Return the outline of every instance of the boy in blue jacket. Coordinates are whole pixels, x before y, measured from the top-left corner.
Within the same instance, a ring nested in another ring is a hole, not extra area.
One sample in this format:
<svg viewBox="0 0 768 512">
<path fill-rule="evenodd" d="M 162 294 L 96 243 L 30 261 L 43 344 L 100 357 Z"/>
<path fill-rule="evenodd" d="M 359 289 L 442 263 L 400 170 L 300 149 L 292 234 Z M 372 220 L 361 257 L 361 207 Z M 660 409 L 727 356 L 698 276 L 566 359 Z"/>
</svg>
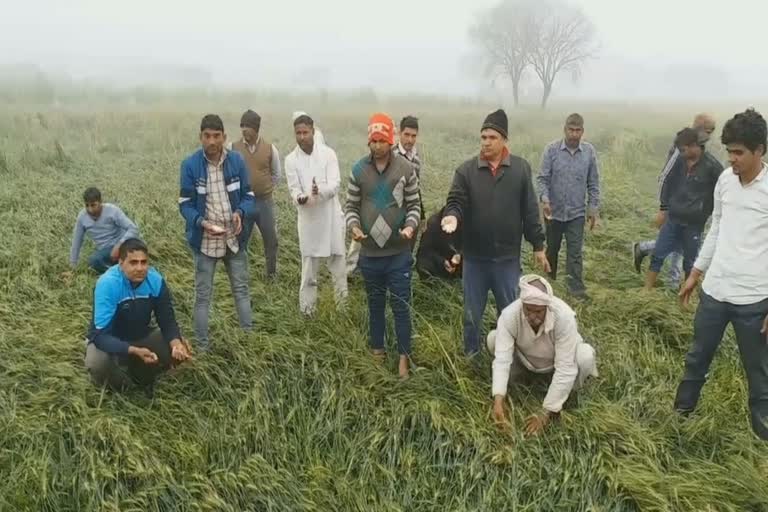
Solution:
<svg viewBox="0 0 768 512">
<path fill-rule="evenodd" d="M 237 152 L 225 150 L 226 137 L 222 120 L 218 115 L 208 114 L 202 120 L 200 130 L 201 148 L 182 162 L 180 173 L 180 211 L 186 222 L 186 238 L 194 254 L 195 280 L 194 330 L 200 350 L 207 351 L 209 347 L 208 328 L 210 307 L 216 264 L 221 260 L 225 265 L 229 279 L 241 328 L 247 331 L 252 329 L 252 315 L 249 288 L 247 249 L 249 230 L 243 228 L 250 224 L 246 221 L 254 218 L 256 213 L 256 201 L 248 180 L 248 173 L 243 159 Z"/>
<path fill-rule="evenodd" d="M 154 268 L 149 266 L 147 246 L 140 240 L 132 238 L 122 243 L 119 250 L 119 264 L 111 267 L 98 279 L 94 292 L 94 305 L 85 358 L 85 365 L 93 381 L 99 385 L 105 385 L 116 390 L 123 390 L 135 384 L 142 386 L 151 394 L 155 378 L 174 363 L 178 364 L 192 357 L 188 345 L 182 337 L 175 317 L 170 290 L 161 274 Z M 152 316 L 160 330 L 152 326 Z"/>
</svg>

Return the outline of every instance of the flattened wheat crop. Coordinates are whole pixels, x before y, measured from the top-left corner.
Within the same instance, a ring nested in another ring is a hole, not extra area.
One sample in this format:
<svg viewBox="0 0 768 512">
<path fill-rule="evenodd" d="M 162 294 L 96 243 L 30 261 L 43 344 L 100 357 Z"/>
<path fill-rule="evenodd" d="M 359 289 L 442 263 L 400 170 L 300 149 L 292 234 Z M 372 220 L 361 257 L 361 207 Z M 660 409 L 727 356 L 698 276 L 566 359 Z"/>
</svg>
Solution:
<svg viewBox="0 0 768 512">
<path fill-rule="evenodd" d="M 86 185 L 100 186 L 106 200 L 120 205 L 139 225 L 154 263 L 170 281 L 183 331 L 191 335 L 193 268 L 177 206 L 179 162 L 195 148 L 200 117 L 210 109 L 223 114 L 231 137 L 236 137 L 240 111 L 253 105 L 223 99 L 219 104 L 94 112 L 8 107 L 0 117 L 0 442 L 0 510 L 5 511 L 572 511 L 768 511 L 768 448 L 755 439 L 748 424 L 745 381 L 731 335 L 723 342 L 697 413 L 686 421 L 672 413 L 672 400 L 691 335 L 692 310 L 681 310 L 670 292 L 643 293 L 629 257 L 629 242 L 656 234 L 648 224 L 655 205 L 656 176 L 673 134 L 690 119 L 689 112 L 650 115 L 640 110 L 583 114 L 602 161 L 603 225 L 586 239 L 585 272 L 593 302 L 577 307 L 581 326 L 597 347 L 601 377 L 580 394 L 580 405 L 537 439 L 523 439 L 522 420 L 541 405 L 545 389 L 512 387 L 514 432 L 499 432 L 490 421 L 490 357 L 467 363 L 461 351 L 461 287 L 447 284 L 428 286 L 414 277 L 414 362 L 420 367 L 407 382 L 397 380 L 394 349 L 381 367 L 366 352 L 367 312 L 361 279 L 352 277 L 349 311 L 335 313 L 329 278 L 324 277 L 318 317 L 307 322 L 298 315 L 299 257 L 294 213 L 283 182 L 279 191 L 280 276 L 276 286 L 263 282 L 263 256 L 258 237 L 251 241 L 251 288 L 256 326 L 253 335 L 240 334 L 224 272 L 217 276 L 212 321 L 213 352 L 161 380 L 151 401 L 139 393 L 113 394 L 90 385 L 83 367 L 84 335 L 90 316 L 94 276 L 82 269 L 71 282 L 63 281 L 73 223 Z M 424 199 L 430 212 L 442 206 L 456 165 L 476 152 L 480 122 L 490 107 L 432 105 L 406 111 L 394 103 L 369 107 L 327 104 L 309 110 L 340 157 L 344 177 L 365 149 L 367 115 L 375 109 L 421 117 Z M 553 109 L 551 114 L 510 113 L 510 148 L 537 167 L 544 144 L 558 137 L 567 112 Z M 289 106 L 282 108 L 262 108 L 263 130 L 284 155 L 293 148 Z M 528 249 L 523 266 L 532 269 Z M 494 322 L 488 307 L 487 328 Z"/>
</svg>

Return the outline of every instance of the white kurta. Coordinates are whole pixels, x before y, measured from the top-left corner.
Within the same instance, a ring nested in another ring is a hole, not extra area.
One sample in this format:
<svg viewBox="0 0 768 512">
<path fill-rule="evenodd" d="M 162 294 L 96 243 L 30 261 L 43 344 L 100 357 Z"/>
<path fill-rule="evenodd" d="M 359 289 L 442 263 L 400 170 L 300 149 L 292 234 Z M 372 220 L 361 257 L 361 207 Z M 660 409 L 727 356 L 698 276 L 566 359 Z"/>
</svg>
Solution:
<svg viewBox="0 0 768 512">
<path fill-rule="evenodd" d="M 285 172 L 290 194 L 298 210 L 298 232 L 301 257 L 326 257 L 345 254 L 344 235 L 345 224 L 343 212 L 338 197 L 340 185 L 340 171 L 336 153 L 326 145 L 315 143 L 312 154 L 308 155 L 298 145 L 285 159 Z M 312 182 L 314 177 L 320 193 L 316 196 L 312 196 Z M 310 200 L 304 205 L 299 205 L 297 201 L 300 196 L 307 196 Z"/>
</svg>

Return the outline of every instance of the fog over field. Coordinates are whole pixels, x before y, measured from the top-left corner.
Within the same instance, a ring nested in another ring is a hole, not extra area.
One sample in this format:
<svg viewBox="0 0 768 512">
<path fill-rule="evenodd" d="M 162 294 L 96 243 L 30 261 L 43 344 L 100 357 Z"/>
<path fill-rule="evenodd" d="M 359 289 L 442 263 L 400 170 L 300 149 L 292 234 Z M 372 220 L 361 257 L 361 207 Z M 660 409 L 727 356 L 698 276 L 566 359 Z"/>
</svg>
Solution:
<svg viewBox="0 0 768 512">
<path fill-rule="evenodd" d="M 382 4 L 350 0 L 272 2 L 245 0 L 210 2 L 172 0 L 119 2 L 88 0 L 4 2 L 0 24 L 0 82 L 36 68 L 53 77 L 66 77 L 127 87 L 142 85 L 227 87 L 268 89 L 351 90 L 370 87 L 378 93 L 481 96 L 504 94 L 504 84 L 497 82 L 494 94 L 468 38 L 468 30 L 480 12 L 498 4 L 493 0 L 462 2 L 391 0 Z M 768 17 L 768 1 L 736 0 L 722 4 L 689 0 L 647 0 L 640 2 L 605 0 L 572 0 L 596 26 L 598 48 L 575 83 L 567 73 L 557 78 L 552 101 L 575 98 L 591 100 L 659 101 L 745 100 L 765 96 L 768 74 L 764 56 L 765 35 L 760 22 Z M 542 86 L 531 71 L 524 76 L 521 88 L 523 103 L 535 102 Z"/>
</svg>

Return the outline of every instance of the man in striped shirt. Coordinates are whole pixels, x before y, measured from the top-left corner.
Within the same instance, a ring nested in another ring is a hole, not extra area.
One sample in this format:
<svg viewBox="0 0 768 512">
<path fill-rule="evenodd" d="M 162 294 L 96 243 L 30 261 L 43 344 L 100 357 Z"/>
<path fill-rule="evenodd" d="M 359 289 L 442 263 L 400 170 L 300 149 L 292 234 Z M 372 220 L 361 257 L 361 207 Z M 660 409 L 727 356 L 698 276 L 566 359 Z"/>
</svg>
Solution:
<svg viewBox="0 0 768 512">
<path fill-rule="evenodd" d="M 385 355 L 385 305 L 388 291 L 394 317 L 399 356 L 399 374 L 402 379 L 408 378 L 412 328 L 410 312 L 412 256 L 410 242 L 415 235 L 420 222 L 419 185 L 415 171 L 405 159 L 391 152 L 394 141 L 394 122 L 385 114 L 374 114 L 369 121 L 368 142 L 370 153 L 355 164 L 348 183 L 346 210 L 347 226 L 354 240 L 361 243 L 360 255 L 358 264 L 365 282 L 369 309 L 369 342 L 373 356 L 382 360 Z"/>
</svg>

